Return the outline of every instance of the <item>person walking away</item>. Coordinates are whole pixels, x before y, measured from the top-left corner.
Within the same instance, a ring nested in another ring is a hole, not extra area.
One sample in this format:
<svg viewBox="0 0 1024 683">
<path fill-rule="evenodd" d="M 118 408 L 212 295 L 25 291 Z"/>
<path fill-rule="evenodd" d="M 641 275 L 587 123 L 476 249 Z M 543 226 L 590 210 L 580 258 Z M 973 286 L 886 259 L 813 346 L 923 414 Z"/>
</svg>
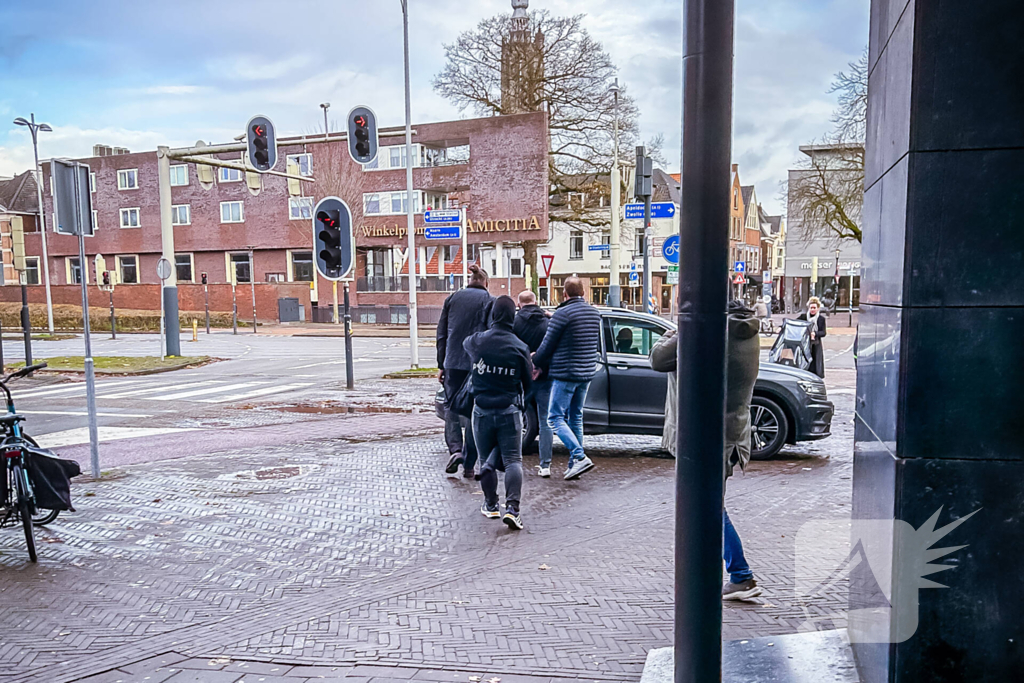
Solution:
<svg viewBox="0 0 1024 683">
<path fill-rule="evenodd" d="M 469 357 L 464 348 L 464 341 L 473 334 L 486 330 L 489 314 L 493 299 L 487 290 L 488 275 L 476 264 L 469 266 L 469 281 L 467 287 L 453 293 L 445 300 L 437 327 L 436 342 L 439 380 L 444 387 L 446 396 L 446 439 L 451 454 L 445 470 L 449 474 L 457 474 L 459 466 L 463 466 L 463 477 L 473 479 L 477 457 L 477 451 L 473 436 L 470 418 L 457 415 L 450 407 L 451 402 L 470 374 L 471 365 Z M 465 432 L 464 438 L 454 439 L 455 432 L 461 436 Z"/>
<path fill-rule="evenodd" d="M 550 477 L 550 468 L 552 457 L 553 433 L 548 422 L 548 414 L 550 399 L 551 379 L 542 372 L 533 381 L 531 393 L 526 400 L 527 409 L 535 411 L 538 424 L 538 445 L 539 465 L 536 466 L 538 475 L 544 478 Z M 549 316 L 537 303 L 536 297 L 532 291 L 526 290 L 518 295 L 519 310 L 514 320 L 514 331 L 517 337 L 526 344 L 532 354 L 538 349 L 548 328 Z"/>
<path fill-rule="evenodd" d="M 505 513 L 502 521 L 512 529 L 522 529 L 521 504 L 522 482 L 522 410 L 525 395 L 531 390 L 533 367 L 528 346 L 514 334 L 516 305 L 509 296 L 500 296 L 493 302 L 489 330 L 474 334 L 465 341 L 464 348 L 471 361 L 471 377 L 474 402 L 472 422 L 474 437 L 480 453 L 489 454 L 478 475 L 484 496 L 481 512 L 488 518 L 498 518 L 498 469 L 505 470 Z"/>
<path fill-rule="evenodd" d="M 826 316 L 821 309 L 821 301 L 816 297 L 811 297 L 808 301 L 807 311 L 799 315 L 797 319 L 811 322 L 811 364 L 808 369 L 823 379 L 825 372 L 822 340 L 827 334 Z"/>
<path fill-rule="evenodd" d="M 595 466 L 583 449 L 583 410 L 589 385 L 597 370 L 599 355 L 601 320 L 600 313 L 584 299 L 584 289 L 579 277 L 568 277 L 564 284 L 565 301 L 557 307 L 550 321 L 544 338 L 533 359 L 536 366 L 547 372 L 552 381 L 548 421 L 552 430 L 571 453 L 563 479 L 572 481 Z"/>
<path fill-rule="evenodd" d="M 727 357 L 724 474 L 727 482 L 737 464 L 744 469 L 750 458 L 750 407 L 754 385 L 758 374 L 760 346 L 758 334 L 759 324 L 752 312 L 734 299 L 729 303 L 727 322 Z M 760 595 L 763 591 L 758 585 L 744 555 L 741 540 L 723 503 L 723 556 L 730 581 L 722 588 L 723 600 L 746 600 Z M 675 380 L 677 361 L 678 335 L 673 331 L 661 337 L 652 349 L 651 362 L 653 370 L 670 373 L 666 403 L 663 448 L 676 456 L 677 411 L 678 386 Z"/>
</svg>

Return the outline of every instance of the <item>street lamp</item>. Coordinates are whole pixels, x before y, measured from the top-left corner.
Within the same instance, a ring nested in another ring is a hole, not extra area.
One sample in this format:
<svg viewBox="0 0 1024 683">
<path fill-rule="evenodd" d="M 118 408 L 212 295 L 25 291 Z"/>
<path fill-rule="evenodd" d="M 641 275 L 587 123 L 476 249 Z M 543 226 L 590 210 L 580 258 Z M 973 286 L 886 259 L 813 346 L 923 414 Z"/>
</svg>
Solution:
<svg viewBox="0 0 1024 683">
<path fill-rule="evenodd" d="M 614 99 L 613 161 L 610 178 L 611 194 L 611 208 L 609 282 L 608 304 L 612 307 L 621 307 L 620 268 L 621 237 L 619 220 L 620 200 L 620 181 L 618 165 L 618 144 L 619 140 L 618 125 L 618 106 L 620 90 L 617 77 L 609 89 Z"/>
<path fill-rule="evenodd" d="M 52 128 L 48 124 L 36 122 L 32 112 L 30 120 L 20 117 L 14 120 L 14 124 L 28 127 L 32 137 L 35 165 L 35 170 L 38 175 L 37 182 L 37 197 L 39 217 L 39 229 L 41 236 L 44 281 L 47 312 L 48 331 L 52 334 L 54 330 L 52 303 L 49 275 L 47 247 L 42 195 L 42 174 L 39 162 L 37 135 L 39 131 L 52 132 Z"/>
<path fill-rule="evenodd" d="M 328 117 L 328 111 L 331 106 L 329 102 L 325 102 L 318 105 L 323 109 L 325 125 L 325 137 L 329 136 Z"/>
<path fill-rule="evenodd" d="M 403 14 L 404 74 L 405 108 L 406 190 L 408 253 L 407 261 L 409 272 L 409 297 L 408 320 L 410 327 L 410 364 L 413 369 L 419 368 L 418 341 L 417 282 L 415 270 L 416 255 L 414 221 L 412 155 L 410 67 L 409 62 L 408 0 L 400 0 Z"/>
</svg>

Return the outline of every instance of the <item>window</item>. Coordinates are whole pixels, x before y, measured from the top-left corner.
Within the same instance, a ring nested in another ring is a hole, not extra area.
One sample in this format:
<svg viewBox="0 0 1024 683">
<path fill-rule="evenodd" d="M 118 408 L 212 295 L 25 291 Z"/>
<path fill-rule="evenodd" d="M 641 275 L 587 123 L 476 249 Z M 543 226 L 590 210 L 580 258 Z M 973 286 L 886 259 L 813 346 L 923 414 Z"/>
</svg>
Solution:
<svg viewBox="0 0 1024 683">
<path fill-rule="evenodd" d="M 603 234 L 601 237 L 601 245 L 609 245 L 609 248 L 600 252 L 601 256 L 599 257 L 603 260 L 607 260 L 610 259 L 611 250 L 610 252 L 611 237 L 610 234 Z"/>
<path fill-rule="evenodd" d="M 119 279 L 122 284 L 134 284 L 138 283 L 138 265 L 136 256 L 117 256 L 119 275 Z"/>
<path fill-rule="evenodd" d="M 312 252 L 303 252 L 297 251 L 291 253 L 292 267 L 292 280 L 310 282 L 314 281 L 314 267 L 313 263 Z"/>
<path fill-rule="evenodd" d="M 467 263 L 474 263 L 478 262 L 479 258 L 479 254 L 478 253 L 479 249 L 477 244 L 467 244 L 467 256 L 468 258 Z"/>
<path fill-rule="evenodd" d="M 285 273 L 266 273 L 266 282 L 285 282 Z"/>
<path fill-rule="evenodd" d="M 391 213 L 400 215 L 408 213 L 407 194 L 405 191 L 391 193 Z M 421 192 L 414 192 L 413 197 L 413 213 L 420 213 L 419 202 Z"/>
<path fill-rule="evenodd" d="M 39 257 L 25 257 L 25 282 L 29 285 L 37 285 L 40 283 L 39 272 Z"/>
<path fill-rule="evenodd" d="M 183 254 L 175 254 L 175 259 L 176 277 L 179 282 L 193 282 L 193 267 L 192 254 L 187 253 Z"/>
<path fill-rule="evenodd" d="M 608 323 L 605 329 L 606 345 L 610 353 L 617 353 L 631 355 L 649 356 L 653 346 L 665 332 L 665 329 L 656 324 L 643 320 L 628 318 L 613 318 L 607 318 Z"/>
<path fill-rule="evenodd" d="M 121 190 L 138 189 L 138 176 L 137 169 L 123 169 L 117 171 L 118 189 Z"/>
<path fill-rule="evenodd" d="M 190 216 L 190 205 L 186 204 L 187 205 L 173 205 L 171 209 L 172 225 L 176 226 L 183 225 L 188 225 L 191 223 Z"/>
<path fill-rule="evenodd" d="M 454 262 L 458 254 L 459 250 L 459 246 L 455 245 L 444 245 L 444 257 L 445 263 L 449 264 Z"/>
<path fill-rule="evenodd" d="M 441 193 L 424 193 L 424 206 L 433 210 L 441 210 L 449 208 L 448 195 Z"/>
<path fill-rule="evenodd" d="M 221 223 L 236 223 L 244 221 L 243 202 L 239 201 L 233 201 L 229 202 L 220 202 L 221 212 Z"/>
<path fill-rule="evenodd" d="M 91 212 L 93 233 L 95 233 L 98 226 L 98 215 L 97 210 L 93 209 Z"/>
<path fill-rule="evenodd" d="M 188 166 L 183 164 L 184 165 L 174 165 L 170 166 L 170 186 L 184 186 L 188 185 Z"/>
<path fill-rule="evenodd" d="M 400 146 L 393 146 L 389 148 L 389 168 L 405 168 L 406 150 L 404 145 Z"/>
<path fill-rule="evenodd" d="M 140 208 L 122 208 L 120 211 L 120 228 L 135 228 L 140 227 Z"/>
<path fill-rule="evenodd" d="M 309 219 L 312 217 L 313 199 L 310 197 L 289 197 L 289 215 L 291 220 Z"/>
<path fill-rule="evenodd" d="M 569 260 L 579 260 L 583 258 L 583 232 L 580 230 L 572 230 L 570 233 L 569 248 Z"/>
<path fill-rule="evenodd" d="M 79 259 L 78 257 L 66 257 L 67 273 L 68 284 L 81 284 L 82 271 L 81 271 Z"/>
<path fill-rule="evenodd" d="M 364 194 L 364 215 L 378 215 L 381 213 L 380 206 L 380 195 L 376 193 Z"/>
<path fill-rule="evenodd" d="M 521 277 L 523 273 L 523 259 L 516 257 L 510 259 L 510 275 L 513 277 Z"/>
<path fill-rule="evenodd" d="M 298 169 L 299 175 L 306 176 L 312 176 L 312 155 L 308 152 L 303 154 L 293 154 L 287 155 L 286 160 L 287 164 L 295 164 Z"/>
<path fill-rule="evenodd" d="M 89 178 L 90 192 L 96 192 L 96 176 L 94 172 L 89 172 Z"/>
<path fill-rule="evenodd" d="M 238 182 L 242 180 L 242 170 L 220 167 L 218 167 L 218 177 L 220 182 Z"/>
<path fill-rule="evenodd" d="M 397 192 L 367 193 L 363 195 L 364 207 L 364 215 L 403 215 L 407 212 L 406 191 L 395 191 Z M 423 192 L 414 190 L 413 201 L 413 213 L 420 213 L 421 199 Z"/>
<path fill-rule="evenodd" d="M 231 265 L 234 269 L 236 283 L 249 283 L 251 278 L 251 266 L 248 253 L 235 253 L 230 255 Z"/>
</svg>

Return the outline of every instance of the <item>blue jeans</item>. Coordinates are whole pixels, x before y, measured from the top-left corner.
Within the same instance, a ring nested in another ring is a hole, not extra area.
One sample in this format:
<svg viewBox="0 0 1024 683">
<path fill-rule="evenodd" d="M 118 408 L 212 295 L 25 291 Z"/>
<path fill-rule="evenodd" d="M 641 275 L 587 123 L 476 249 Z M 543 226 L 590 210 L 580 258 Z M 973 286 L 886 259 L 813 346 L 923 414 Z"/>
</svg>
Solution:
<svg viewBox="0 0 1024 683">
<path fill-rule="evenodd" d="M 552 459 L 553 432 L 548 420 L 552 380 L 546 379 L 533 382 L 531 393 L 534 400 L 538 423 L 538 438 L 539 462 L 541 467 L 550 467 Z"/>
<path fill-rule="evenodd" d="M 503 469 L 505 473 L 506 506 L 519 510 L 523 478 L 522 463 L 522 413 L 514 406 L 507 409 L 486 409 L 476 405 L 473 410 L 472 427 L 479 452 L 489 454 L 481 467 L 480 474 L 481 487 L 488 506 L 495 506 L 498 502 L 497 486 L 498 482 L 497 469 Z"/>
<path fill-rule="evenodd" d="M 728 515 L 727 511 L 723 508 L 723 558 L 732 583 L 737 584 L 753 578 L 753 574 L 744 556 L 741 540 Z"/>
<path fill-rule="evenodd" d="M 550 404 L 548 414 L 548 422 L 553 432 L 570 452 L 568 467 L 585 456 L 583 445 L 583 410 L 590 381 L 576 382 L 553 379 L 551 387 Z"/>
</svg>

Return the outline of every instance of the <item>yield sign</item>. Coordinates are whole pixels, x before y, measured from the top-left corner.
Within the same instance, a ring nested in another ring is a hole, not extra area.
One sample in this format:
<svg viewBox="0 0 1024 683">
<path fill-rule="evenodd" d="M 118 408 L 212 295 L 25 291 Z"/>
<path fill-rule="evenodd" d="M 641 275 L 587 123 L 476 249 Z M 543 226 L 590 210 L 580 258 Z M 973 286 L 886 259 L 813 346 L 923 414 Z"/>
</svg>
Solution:
<svg viewBox="0 0 1024 683">
<path fill-rule="evenodd" d="M 554 255 L 546 254 L 541 255 L 541 269 L 544 277 L 546 278 L 550 277 L 551 270 L 553 265 Z"/>
</svg>

